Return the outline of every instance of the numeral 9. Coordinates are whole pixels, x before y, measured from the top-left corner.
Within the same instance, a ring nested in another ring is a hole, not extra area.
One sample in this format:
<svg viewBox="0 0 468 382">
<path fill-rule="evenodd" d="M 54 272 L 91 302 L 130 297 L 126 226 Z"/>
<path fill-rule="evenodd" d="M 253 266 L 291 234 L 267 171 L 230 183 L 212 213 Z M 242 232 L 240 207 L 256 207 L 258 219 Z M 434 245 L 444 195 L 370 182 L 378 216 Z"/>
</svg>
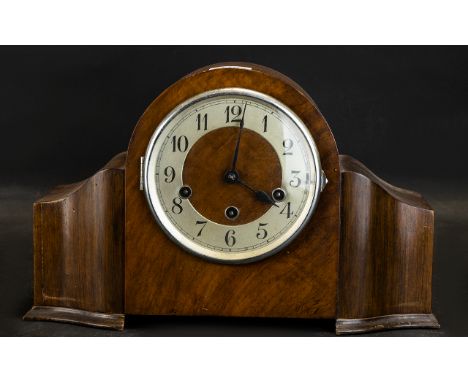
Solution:
<svg viewBox="0 0 468 382">
<path fill-rule="evenodd" d="M 173 167 L 169 166 L 164 169 L 164 175 L 166 176 L 164 180 L 166 183 L 170 183 L 174 180 L 175 176 L 175 170 Z"/>
</svg>

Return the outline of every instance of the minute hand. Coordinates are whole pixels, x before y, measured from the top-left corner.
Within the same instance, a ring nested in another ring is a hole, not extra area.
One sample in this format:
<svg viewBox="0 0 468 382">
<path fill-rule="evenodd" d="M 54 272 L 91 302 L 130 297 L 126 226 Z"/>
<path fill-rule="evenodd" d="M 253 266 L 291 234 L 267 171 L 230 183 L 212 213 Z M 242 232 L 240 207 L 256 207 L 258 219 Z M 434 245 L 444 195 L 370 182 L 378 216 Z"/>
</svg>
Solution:
<svg viewBox="0 0 468 382">
<path fill-rule="evenodd" d="M 240 123 L 238 135 L 235 149 L 234 153 L 231 167 L 231 171 L 235 171 L 236 169 L 236 165 L 238 157 L 240 142 L 242 132 L 244 125 L 244 120 L 247 103 L 245 105 Z"/>
</svg>

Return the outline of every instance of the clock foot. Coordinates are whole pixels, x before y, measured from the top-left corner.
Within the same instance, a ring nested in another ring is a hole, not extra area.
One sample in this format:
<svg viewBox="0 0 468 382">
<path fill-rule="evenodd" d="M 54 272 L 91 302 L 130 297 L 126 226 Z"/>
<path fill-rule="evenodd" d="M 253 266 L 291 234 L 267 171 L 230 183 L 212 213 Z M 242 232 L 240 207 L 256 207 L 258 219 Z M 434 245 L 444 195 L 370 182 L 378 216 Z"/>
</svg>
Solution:
<svg viewBox="0 0 468 382">
<path fill-rule="evenodd" d="M 365 333 L 384 330 L 404 328 L 422 328 L 439 329 L 440 326 L 436 318 L 433 314 L 393 314 L 389 315 L 365 318 L 351 319 L 336 319 L 336 334 L 354 334 Z"/>
<path fill-rule="evenodd" d="M 337 334 L 358 333 L 388 329 L 411 327 L 439 328 L 438 322 L 432 313 L 432 267 L 433 255 L 434 211 L 425 199 L 418 193 L 393 186 L 379 178 L 360 162 L 351 157 L 340 155 L 340 162 L 342 181 L 342 198 L 340 271 L 336 330 Z"/>
<path fill-rule="evenodd" d="M 34 203 L 33 211 L 34 225 L 34 299 L 33 308 L 25 315 L 25 319 L 60 321 L 116 329 L 123 329 L 124 257 L 124 168 L 127 154 L 123 153 L 116 156 L 96 174 L 81 182 L 56 188 Z M 108 312 L 108 314 L 93 312 Z"/>
<path fill-rule="evenodd" d="M 34 306 L 24 315 L 23 320 L 32 320 L 49 321 L 69 323 L 88 326 L 107 329 L 123 330 L 124 328 L 125 314 L 110 313 L 112 314 L 105 313 L 93 312 L 77 309 L 49 306 Z"/>
</svg>

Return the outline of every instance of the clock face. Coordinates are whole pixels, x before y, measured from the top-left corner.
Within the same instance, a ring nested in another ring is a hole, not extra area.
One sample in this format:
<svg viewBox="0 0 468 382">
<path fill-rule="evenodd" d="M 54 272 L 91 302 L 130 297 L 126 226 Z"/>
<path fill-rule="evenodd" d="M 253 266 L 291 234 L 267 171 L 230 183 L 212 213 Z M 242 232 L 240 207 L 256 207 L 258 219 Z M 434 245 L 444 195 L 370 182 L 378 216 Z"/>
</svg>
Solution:
<svg viewBox="0 0 468 382">
<path fill-rule="evenodd" d="M 254 261 L 276 253 L 290 243 L 305 225 L 312 215 L 325 182 L 316 145 L 306 126 L 289 108 L 270 96 L 246 89 L 226 88 L 200 94 L 178 106 L 157 126 L 148 146 L 143 163 L 143 185 L 150 208 L 158 223 L 175 242 L 192 253 L 215 261 L 236 263 Z"/>
</svg>

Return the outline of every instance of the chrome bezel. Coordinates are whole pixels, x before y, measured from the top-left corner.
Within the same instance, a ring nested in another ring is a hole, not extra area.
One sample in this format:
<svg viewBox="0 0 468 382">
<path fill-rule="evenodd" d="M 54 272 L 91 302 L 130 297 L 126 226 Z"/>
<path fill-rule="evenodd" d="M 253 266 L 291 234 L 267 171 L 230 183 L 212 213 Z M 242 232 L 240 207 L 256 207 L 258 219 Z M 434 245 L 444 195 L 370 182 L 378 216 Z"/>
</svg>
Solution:
<svg viewBox="0 0 468 382">
<path fill-rule="evenodd" d="M 314 140 L 305 124 L 293 111 L 281 102 L 266 94 L 243 88 L 224 88 L 201 93 L 181 103 L 164 118 L 156 128 L 150 140 L 145 154 L 143 166 L 143 187 L 149 207 L 158 224 L 171 240 L 189 252 L 210 261 L 235 264 L 247 263 L 261 260 L 277 253 L 291 243 L 309 222 L 317 206 L 321 191 L 324 187 L 319 153 Z M 254 249 L 240 258 L 226 259 L 224 253 L 207 248 L 193 241 L 182 233 L 176 227 L 167 217 L 158 201 L 158 196 L 156 190 L 150 187 L 148 174 L 154 146 L 170 122 L 180 113 L 189 108 L 194 104 L 201 101 L 220 96 L 238 96 L 248 98 L 268 104 L 278 109 L 294 122 L 303 135 L 311 151 L 315 168 L 315 185 L 311 203 L 306 215 L 300 223 L 295 222 L 292 226 L 294 230 L 289 236 L 277 245 L 270 249 L 271 245 Z"/>
</svg>

